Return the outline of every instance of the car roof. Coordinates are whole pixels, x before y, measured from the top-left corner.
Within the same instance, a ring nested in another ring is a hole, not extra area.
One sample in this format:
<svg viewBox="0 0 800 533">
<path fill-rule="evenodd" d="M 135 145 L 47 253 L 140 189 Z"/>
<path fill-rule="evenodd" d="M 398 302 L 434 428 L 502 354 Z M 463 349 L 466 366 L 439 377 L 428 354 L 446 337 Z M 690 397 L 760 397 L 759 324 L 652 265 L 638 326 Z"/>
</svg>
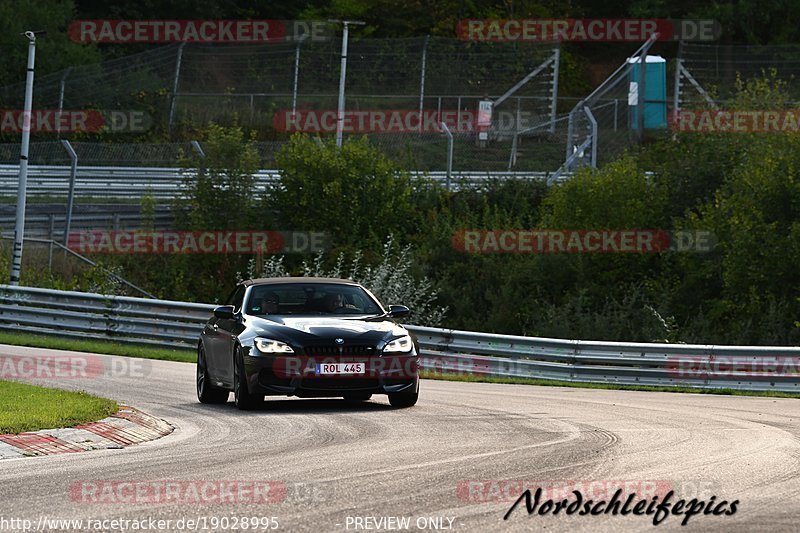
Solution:
<svg viewBox="0 0 800 533">
<path fill-rule="evenodd" d="M 353 285 L 358 285 L 358 283 L 352 280 L 337 278 L 315 277 L 279 277 L 277 278 L 257 278 L 243 281 L 241 284 L 246 287 L 258 285 L 283 284 L 299 283 L 306 284 L 321 284 L 326 283 Z"/>
</svg>

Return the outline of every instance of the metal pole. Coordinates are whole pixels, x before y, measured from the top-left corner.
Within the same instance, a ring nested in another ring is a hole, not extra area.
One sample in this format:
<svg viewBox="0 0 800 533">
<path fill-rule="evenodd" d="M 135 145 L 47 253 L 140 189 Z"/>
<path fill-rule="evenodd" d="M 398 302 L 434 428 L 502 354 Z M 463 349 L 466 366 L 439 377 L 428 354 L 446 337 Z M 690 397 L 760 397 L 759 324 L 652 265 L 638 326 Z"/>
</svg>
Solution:
<svg viewBox="0 0 800 533">
<path fill-rule="evenodd" d="M 588 118 L 590 122 L 592 130 L 591 153 L 591 166 L 596 169 L 597 166 L 597 156 L 598 134 L 598 124 L 589 107 L 584 105 L 584 111 Z"/>
<path fill-rule="evenodd" d="M 54 226 L 55 222 L 54 220 L 54 216 L 52 213 L 48 215 L 49 229 L 48 259 L 48 272 L 52 272 L 53 243 L 54 233 Z"/>
<path fill-rule="evenodd" d="M 554 51 L 554 56 L 553 61 L 554 67 L 553 74 L 552 95 L 550 119 L 551 120 L 550 127 L 550 133 L 553 134 L 555 133 L 557 107 L 558 85 L 560 54 L 560 48 L 556 48 Z"/>
<path fill-rule="evenodd" d="M 178 86 L 184 47 L 186 43 L 182 42 L 179 46 L 177 55 L 176 66 L 174 74 L 171 98 L 168 121 L 168 130 L 171 134 L 175 110 Z"/>
<path fill-rule="evenodd" d="M 200 143 L 196 140 L 193 140 L 189 142 L 192 148 L 193 148 L 198 156 L 202 158 L 205 158 L 205 154 Z"/>
<path fill-rule="evenodd" d="M 644 128 L 645 86 L 645 73 L 646 67 L 647 47 L 641 53 L 639 57 L 639 70 L 638 74 L 637 99 L 638 112 L 637 117 L 637 131 L 639 142 L 644 138 Z"/>
<path fill-rule="evenodd" d="M 60 117 L 63 111 L 63 106 L 65 90 L 65 85 L 66 79 L 71 71 L 73 67 L 68 67 L 65 71 L 60 81 L 59 91 L 59 95 L 58 112 L 59 117 L 57 120 L 57 128 L 58 138 L 60 138 L 61 130 L 61 122 Z"/>
<path fill-rule="evenodd" d="M 68 240 L 71 227 L 71 223 L 74 201 L 76 179 L 77 165 L 78 158 L 76 153 L 68 140 L 61 140 L 62 145 L 68 153 L 71 160 L 71 164 L 69 188 L 65 226 L 63 241 L 66 247 L 68 244 Z"/>
<path fill-rule="evenodd" d="M 426 35 L 423 46 L 421 64 L 420 88 L 419 105 L 419 117 L 420 123 L 419 132 L 422 133 L 423 129 L 423 120 L 422 116 L 423 112 L 423 105 L 425 85 L 426 62 L 427 58 L 427 51 L 430 35 Z"/>
<path fill-rule="evenodd" d="M 344 95 L 345 87 L 347 56 L 348 38 L 348 24 L 345 20 L 343 29 L 340 75 L 337 113 L 336 147 L 341 147 L 342 142 L 344 119 L 345 97 Z"/>
<path fill-rule="evenodd" d="M 515 130 L 512 142 L 511 152 L 509 160 L 508 169 L 510 171 L 516 163 L 517 157 L 517 152 L 519 132 L 521 128 L 520 126 L 521 118 L 521 100 L 518 96 L 517 99 L 516 120 L 514 127 Z"/>
<path fill-rule="evenodd" d="M 297 44 L 296 48 L 294 70 L 293 90 L 292 99 L 292 116 L 294 120 L 296 110 L 296 105 L 298 88 L 299 76 L 300 46 L 303 42 L 308 36 L 308 34 L 303 34 L 300 38 Z"/>
<path fill-rule="evenodd" d="M 576 109 L 583 106 L 583 100 L 581 100 L 577 106 L 571 110 L 568 116 L 568 125 L 567 132 L 566 151 L 565 160 L 569 159 L 573 152 L 573 145 L 574 123 L 574 114 Z"/>
<path fill-rule="evenodd" d="M 15 237 L 13 247 L 12 267 L 10 277 L 10 285 L 19 285 L 22 258 L 25 218 L 27 177 L 32 104 L 33 92 L 36 34 L 30 30 L 24 33 L 29 40 L 25 97 L 24 106 L 18 192 L 17 199 Z"/>
<path fill-rule="evenodd" d="M 444 131 L 448 137 L 448 158 L 447 162 L 446 185 L 446 190 L 450 192 L 452 169 L 453 151 L 453 136 L 445 122 L 441 122 L 441 126 Z"/>
<path fill-rule="evenodd" d="M 679 41 L 679 46 L 678 55 L 676 59 L 676 64 L 674 85 L 673 104 L 673 120 L 677 120 L 677 116 L 680 108 L 680 98 L 681 78 L 682 58 L 683 46 L 683 41 Z"/>
<path fill-rule="evenodd" d="M 342 139 L 344 122 L 345 102 L 345 87 L 347 59 L 348 41 L 348 28 L 350 24 L 364 25 L 364 22 L 356 21 L 349 21 L 329 20 L 329 22 L 342 22 L 343 27 L 340 74 L 337 119 L 336 142 L 337 147 L 341 147 L 342 143 Z"/>
</svg>

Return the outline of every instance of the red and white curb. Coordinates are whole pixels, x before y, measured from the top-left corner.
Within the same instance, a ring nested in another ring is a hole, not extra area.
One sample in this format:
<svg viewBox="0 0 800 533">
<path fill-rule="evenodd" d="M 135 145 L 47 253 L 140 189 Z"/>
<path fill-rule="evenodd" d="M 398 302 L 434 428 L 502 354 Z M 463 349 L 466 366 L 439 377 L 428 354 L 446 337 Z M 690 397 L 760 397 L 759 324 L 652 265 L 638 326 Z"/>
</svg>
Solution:
<svg viewBox="0 0 800 533">
<path fill-rule="evenodd" d="M 158 439 L 171 433 L 175 428 L 168 423 L 129 406 L 121 406 L 119 411 L 110 417 L 98 421 L 69 428 L 43 430 L 18 434 L 10 434 L 0 435 L 0 460 L 10 458 L 80 452 L 97 449 L 107 449 L 120 448 L 130 445 Z"/>
</svg>

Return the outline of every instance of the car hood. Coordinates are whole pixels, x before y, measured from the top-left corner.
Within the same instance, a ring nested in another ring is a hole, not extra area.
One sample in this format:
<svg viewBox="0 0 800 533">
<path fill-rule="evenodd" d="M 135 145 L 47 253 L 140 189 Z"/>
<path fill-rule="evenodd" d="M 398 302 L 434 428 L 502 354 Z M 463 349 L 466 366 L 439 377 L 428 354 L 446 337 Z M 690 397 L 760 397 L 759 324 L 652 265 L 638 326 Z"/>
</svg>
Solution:
<svg viewBox="0 0 800 533">
<path fill-rule="evenodd" d="M 276 316 L 269 319 L 254 317 L 248 319 L 256 335 L 270 336 L 278 340 L 303 343 L 308 342 L 322 342 L 336 338 L 342 338 L 345 342 L 354 341 L 373 343 L 397 337 L 407 334 L 405 329 L 390 320 L 361 320 L 354 318 L 345 318 L 316 316 L 308 317 Z"/>
</svg>

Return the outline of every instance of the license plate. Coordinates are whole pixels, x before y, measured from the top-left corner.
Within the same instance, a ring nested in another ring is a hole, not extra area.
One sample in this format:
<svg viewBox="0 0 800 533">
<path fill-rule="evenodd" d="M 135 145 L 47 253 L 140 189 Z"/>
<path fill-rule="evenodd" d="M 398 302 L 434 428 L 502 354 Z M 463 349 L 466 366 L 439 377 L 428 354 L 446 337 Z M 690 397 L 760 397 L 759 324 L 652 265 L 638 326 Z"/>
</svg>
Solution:
<svg viewBox="0 0 800 533">
<path fill-rule="evenodd" d="M 319 375 L 332 375 L 355 374 L 365 374 L 365 363 L 325 363 L 316 365 L 316 373 Z"/>
</svg>

